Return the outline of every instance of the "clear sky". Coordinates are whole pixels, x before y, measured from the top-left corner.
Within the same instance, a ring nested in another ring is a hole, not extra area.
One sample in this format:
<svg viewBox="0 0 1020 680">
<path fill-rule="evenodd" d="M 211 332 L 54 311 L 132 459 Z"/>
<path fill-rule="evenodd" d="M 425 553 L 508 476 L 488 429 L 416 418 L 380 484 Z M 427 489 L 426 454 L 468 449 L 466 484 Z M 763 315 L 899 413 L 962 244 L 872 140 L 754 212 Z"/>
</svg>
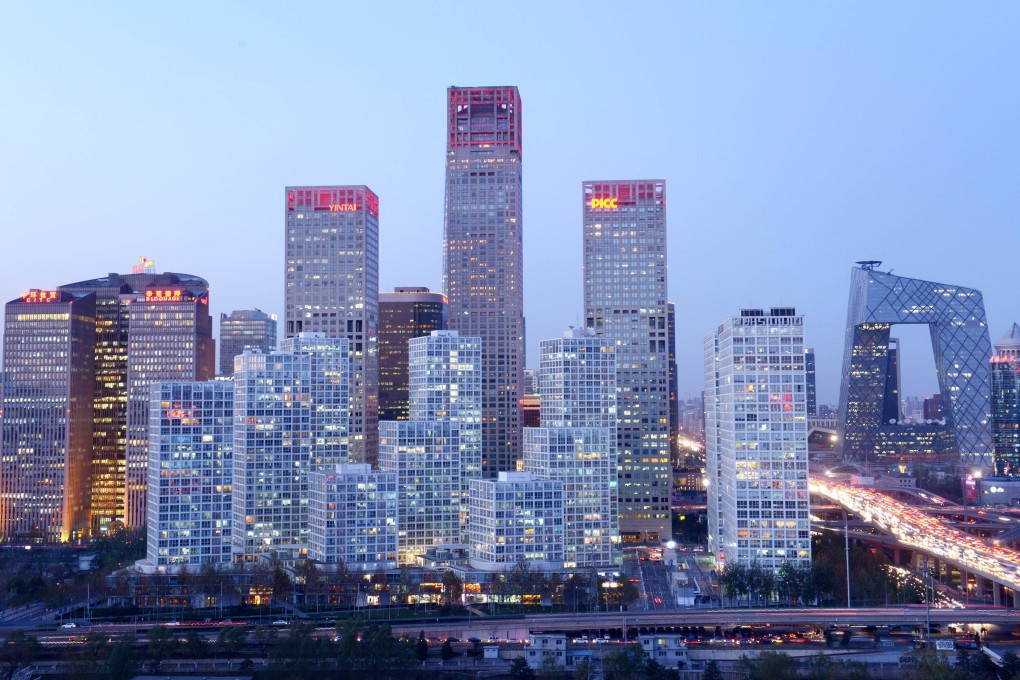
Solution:
<svg viewBox="0 0 1020 680">
<path fill-rule="evenodd" d="M 820 402 L 835 402 L 838 389 L 850 267 L 855 260 L 879 259 L 900 274 L 982 289 L 993 340 L 1019 318 L 1017 264 L 1020 254 L 1020 3 L 863 2 L 733 3 L 467 2 L 122 3 L 9 1 L 0 5 L 0 298 L 10 300 L 24 291 L 128 270 L 144 254 L 161 270 L 194 273 L 210 280 L 213 314 L 249 307 L 282 313 L 285 184 L 367 184 L 381 196 L 381 290 L 404 284 L 441 288 L 445 87 L 517 84 L 523 98 L 525 287 L 529 366 L 538 365 L 538 343 L 581 321 L 581 180 L 665 177 L 668 196 L 670 293 L 678 308 L 678 360 L 682 395 L 702 390 L 702 337 L 743 307 L 794 306 L 805 315 L 807 344 L 817 347 Z M 931 359 L 904 359 L 904 394 L 936 391 Z M 907 331 L 903 351 L 930 351 L 922 334 Z"/>
</svg>

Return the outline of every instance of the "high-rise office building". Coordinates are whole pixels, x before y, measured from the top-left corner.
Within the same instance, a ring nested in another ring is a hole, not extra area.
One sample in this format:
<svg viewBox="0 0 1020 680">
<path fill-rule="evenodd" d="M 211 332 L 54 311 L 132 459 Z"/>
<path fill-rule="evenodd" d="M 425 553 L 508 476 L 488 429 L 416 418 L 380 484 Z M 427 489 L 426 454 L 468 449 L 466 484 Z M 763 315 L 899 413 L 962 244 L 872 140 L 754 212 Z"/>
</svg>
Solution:
<svg viewBox="0 0 1020 680">
<path fill-rule="evenodd" d="M 208 284 L 202 280 L 187 282 L 175 275 L 162 275 L 167 279 L 153 281 L 142 290 L 134 290 L 128 303 L 127 400 L 127 447 L 125 465 L 125 524 L 130 528 L 144 528 L 147 518 L 146 505 L 149 483 L 149 430 L 150 388 L 153 383 L 179 380 L 190 381 L 204 381 L 212 379 L 215 373 L 215 347 L 212 335 L 212 320 L 209 310 Z"/>
<path fill-rule="evenodd" d="M 482 474 L 482 354 L 480 338 L 463 337 L 456 331 L 433 331 L 428 335 L 408 340 L 409 372 L 409 420 L 422 422 L 441 421 L 452 423 L 456 430 L 459 447 L 460 481 L 462 494 L 461 513 L 462 530 L 466 533 L 468 525 L 467 502 L 470 480 L 480 478 Z"/>
<path fill-rule="evenodd" d="M 742 310 L 739 316 L 729 318 L 705 338 L 704 351 L 706 418 L 706 460 L 709 548 L 722 566 L 757 563 L 775 571 L 786 561 L 798 566 L 810 566 L 811 555 L 808 480 L 806 386 L 803 320 L 793 308 L 774 308 L 767 312 L 757 309 Z"/>
<path fill-rule="evenodd" d="M 408 343 L 410 339 L 427 335 L 432 331 L 445 329 L 446 311 L 446 297 L 439 293 L 431 293 L 427 287 L 398 287 L 392 292 L 379 292 L 378 360 L 379 366 L 378 411 L 380 420 L 408 420 Z"/>
<path fill-rule="evenodd" d="M 890 335 L 892 326 L 899 324 L 923 324 L 929 326 L 935 358 L 935 366 L 946 419 L 942 436 L 934 437 L 927 423 L 916 432 L 921 450 L 958 452 L 962 462 L 990 470 L 992 446 L 988 424 L 991 418 L 988 356 L 991 350 L 981 291 L 952 285 L 907 278 L 876 270 L 881 261 L 862 261 L 852 271 L 839 410 L 843 457 L 868 462 L 881 460 L 898 461 L 913 445 L 900 413 L 898 344 Z"/>
<path fill-rule="evenodd" d="M 563 558 L 566 569 L 581 569 L 611 566 L 619 539 L 618 504 L 616 346 L 610 339 L 597 337 L 590 329 L 569 329 L 562 337 L 541 342 L 541 426 L 524 430 L 524 470 L 537 476 L 562 482 L 564 490 L 563 526 Z"/>
<path fill-rule="evenodd" d="M 331 338 L 349 338 L 351 355 L 350 455 L 353 462 L 374 463 L 377 455 L 378 382 L 377 327 L 378 323 L 379 199 L 367 186 L 292 186 L 286 188 L 285 295 L 285 336 L 290 337 L 303 332 L 320 332 Z"/>
<path fill-rule="evenodd" d="M 680 441 L 680 433 L 682 425 L 681 416 L 681 406 L 678 393 L 678 370 L 676 358 L 676 336 L 675 307 L 674 303 L 667 303 L 667 340 L 669 383 L 669 425 L 670 457 L 672 466 L 682 466 L 684 456 Z"/>
<path fill-rule="evenodd" d="M 148 387 L 152 380 L 205 380 L 213 377 L 215 366 L 215 348 L 208 308 L 209 284 L 204 279 L 189 274 L 168 272 L 157 273 L 152 262 L 143 258 L 143 265 L 134 267 L 131 274 L 111 273 L 104 277 L 62 285 L 58 290 L 75 294 L 94 293 L 96 297 L 95 333 L 94 412 L 92 451 L 91 523 L 93 533 L 104 533 L 111 525 L 127 520 L 127 483 L 129 450 L 132 463 L 132 526 L 139 526 L 145 521 L 144 504 L 147 493 L 147 469 Z M 160 356 L 164 358 L 158 377 L 143 369 L 145 364 Z M 147 293 L 161 312 L 131 313 L 144 306 Z M 130 437 L 128 431 L 128 395 L 132 400 L 132 424 Z M 146 335 L 144 342 L 129 342 L 134 333 Z M 164 320 L 170 321 L 164 332 L 157 332 Z M 176 291 L 180 291 L 180 298 L 175 300 Z"/>
<path fill-rule="evenodd" d="M 523 373 L 523 381 L 522 394 L 526 396 L 529 395 L 538 395 L 540 391 L 540 386 L 539 381 L 540 377 L 540 373 L 538 369 L 525 369 Z"/>
<path fill-rule="evenodd" d="M 151 388 L 149 441 L 150 453 L 148 483 L 146 561 L 149 567 L 175 570 L 186 564 L 194 570 L 203 563 L 229 563 L 231 559 L 231 535 L 234 405 L 234 384 L 229 381 L 167 382 L 154 384 Z"/>
<path fill-rule="evenodd" d="M 383 421 L 380 425 L 380 445 L 379 466 L 381 471 L 397 475 L 399 525 L 398 530 L 398 551 L 400 565 L 415 566 L 417 557 L 438 546 L 460 545 L 462 537 L 461 516 L 461 502 L 462 496 L 460 450 L 457 425 L 451 422 L 410 420 L 406 421 Z"/>
<path fill-rule="evenodd" d="M 813 348 L 805 348 L 805 353 L 804 360 L 806 376 L 806 387 L 807 409 L 808 417 L 815 417 L 817 414 L 817 396 L 816 379 L 815 352 Z"/>
<path fill-rule="evenodd" d="M 321 333 L 303 333 L 283 341 L 279 351 L 268 355 L 250 349 L 235 359 L 235 413 L 232 520 L 232 552 L 234 561 L 252 561 L 272 551 L 291 558 L 306 554 L 308 543 L 308 474 L 315 470 L 333 470 L 337 464 L 347 463 L 349 353 L 350 341 L 345 338 L 329 338 Z"/>
<path fill-rule="evenodd" d="M 584 181 L 583 185 L 584 269 L 584 302 L 587 327 L 616 343 L 620 530 L 625 542 L 656 542 L 670 535 L 669 371 L 666 245 L 666 193 L 664 180 Z"/>
<path fill-rule="evenodd" d="M 564 563 L 564 504 L 567 493 L 561 480 L 549 478 L 542 478 L 528 472 L 500 472 L 497 479 L 476 479 L 471 481 L 469 554 L 471 567 L 484 571 L 512 570 L 522 560 L 534 569 L 545 571 L 562 570 Z"/>
<path fill-rule="evenodd" d="M 992 420 L 992 439 L 994 450 L 994 470 L 996 475 L 1020 477 L 1020 326 L 1014 323 L 1009 332 L 994 344 L 995 353 L 991 359 L 990 372 Z"/>
<path fill-rule="evenodd" d="M 328 565 L 342 564 L 350 571 L 374 571 L 378 569 L 396 569 L 398 545 L 397 474 L 372 470 L 368 464 L 339 464 L 332 470 L 325 469 L 312 471 L 309 478 L 309 559 Z"/>
<path fill-rule="evenodd" d="M 243 353 L 245 349 L 257 349 L 264 353 L 273 352 L 277 346 L 277 318 L 258 309 L 251 310 L 234 310 L 229 315 L 220 313 L 220 332 L 219 375 L 232 377 L 235 357 Z"/>
<path fill-rule="evenodd" d="M 466 336 L 482 338 L 483 427 L 483 471 L 492 478 L 498 471 L 513 470 L 520 455 L 521 438 L 519 404 L 525 359 L 523 302 L 521 101 L 517 87 L 450 87 L 447 94 L 448 114 L 444 250 L 444 283 L 449 302 L 448 327 Z"/>
<path fill-rule="evenodd" d="M 0 534 L 4 541 L 24 540 L 54 542 L 71 540 L 89 535 L 89 503 L 93 413 L 96 298 L 94 293 L 32 290 L 6 304 L 3 345 L 3 402 L 2 457 L 0 461 Z"/>
</svg>

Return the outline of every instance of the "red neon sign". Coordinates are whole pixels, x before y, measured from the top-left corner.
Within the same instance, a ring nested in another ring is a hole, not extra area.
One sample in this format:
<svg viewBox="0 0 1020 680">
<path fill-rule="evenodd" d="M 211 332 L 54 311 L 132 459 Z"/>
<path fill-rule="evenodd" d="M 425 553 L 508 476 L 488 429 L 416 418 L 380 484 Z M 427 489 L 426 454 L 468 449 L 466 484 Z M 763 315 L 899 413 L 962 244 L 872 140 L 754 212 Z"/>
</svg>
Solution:
<svg viewBox="0 0 1020 680">
<path fill-rule="evenodd" d="M 58 301 L 59 299 L 58 291 L 45 291 L 36 289 L 32 289 L 27 293 L 23 294 L 22 298 L 23 302 L 30 303 L 49 303 Z"/>
<path fill-rule="evenodd" d="M 618 199 L 614 197 L 609 198 L 592 198 L 590 201 L 590 209 L 609 209 L 614 210 L 619 209 Z"/>
<path fill-rule="evenodd" d="M 145 298 L 146 302 L 178 302 L 182 301 L 183 290 L 179 289 L 159 289 L 151 290 L 145 291 Z"/>
<path fill-rule="evenodd" d="M 327 210 L 330 212 L 355 212 L 359 209 L 357 205 L 353 203 L 333 203 L 326 206 L 317 206 L 314 210 Z"/>
</svg>

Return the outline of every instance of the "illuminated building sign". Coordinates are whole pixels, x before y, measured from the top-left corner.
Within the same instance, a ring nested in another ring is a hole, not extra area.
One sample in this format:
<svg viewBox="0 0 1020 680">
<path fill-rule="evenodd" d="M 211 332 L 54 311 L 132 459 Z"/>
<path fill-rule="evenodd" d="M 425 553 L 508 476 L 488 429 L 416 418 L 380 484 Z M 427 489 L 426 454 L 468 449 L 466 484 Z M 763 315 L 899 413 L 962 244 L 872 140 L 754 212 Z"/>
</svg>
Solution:
<svg viewBox="0 0 1020 680">
<path fill-rule="evenodd" d="M 190 417 L 192 413 L 188 410 L 182 409 L 168 409 L 166 412 L 168 419 L 177 420 Z"/>
<path fill-rule="evenodd" d="M 591 198 L 590 205 L 591 209 L 608 209 L 615 210 L 619 208 L 618 202 L 618 198 Z"/>
<path fill-rule="evenodd" d="M 330 212 L 356 212 L 358 209 L 358 205 L 351 203 L 332 203 L 326 206 L 316 206 L 314 210 L 327 210 Z"/>
<path fill-rule="evenodd" d="M 146 302 L 181 302 L 183 293 L 182 289 L 151 289 L 145 291 L 145 298 Z"/>
<path fill-rule="evenodd" d="M 44 291 L 36 289 L 32 289 L 27 293 L 23 294 L 22 298 L 23 302 L 30 303 L 47 303 L 56 302 L 60 299 L 57 291 Z"/>
</svg>

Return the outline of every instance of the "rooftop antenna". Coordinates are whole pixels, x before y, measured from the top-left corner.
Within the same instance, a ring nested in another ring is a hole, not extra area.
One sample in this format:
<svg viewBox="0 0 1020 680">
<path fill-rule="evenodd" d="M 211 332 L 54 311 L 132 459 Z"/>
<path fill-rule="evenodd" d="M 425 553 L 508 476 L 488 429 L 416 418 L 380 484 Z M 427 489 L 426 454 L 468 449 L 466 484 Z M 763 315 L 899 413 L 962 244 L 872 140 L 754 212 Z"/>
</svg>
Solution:
<svg viewBox="0 0 1020 680">
<path fill-rule="evenodd" d="M 860 268 L 866 271 L 871 271 L 882 264 L 882 261 L 872 260 L 868 260 L 864 261 L 857 261 L 856 264 L 860 266 Z"/>
</svg>

